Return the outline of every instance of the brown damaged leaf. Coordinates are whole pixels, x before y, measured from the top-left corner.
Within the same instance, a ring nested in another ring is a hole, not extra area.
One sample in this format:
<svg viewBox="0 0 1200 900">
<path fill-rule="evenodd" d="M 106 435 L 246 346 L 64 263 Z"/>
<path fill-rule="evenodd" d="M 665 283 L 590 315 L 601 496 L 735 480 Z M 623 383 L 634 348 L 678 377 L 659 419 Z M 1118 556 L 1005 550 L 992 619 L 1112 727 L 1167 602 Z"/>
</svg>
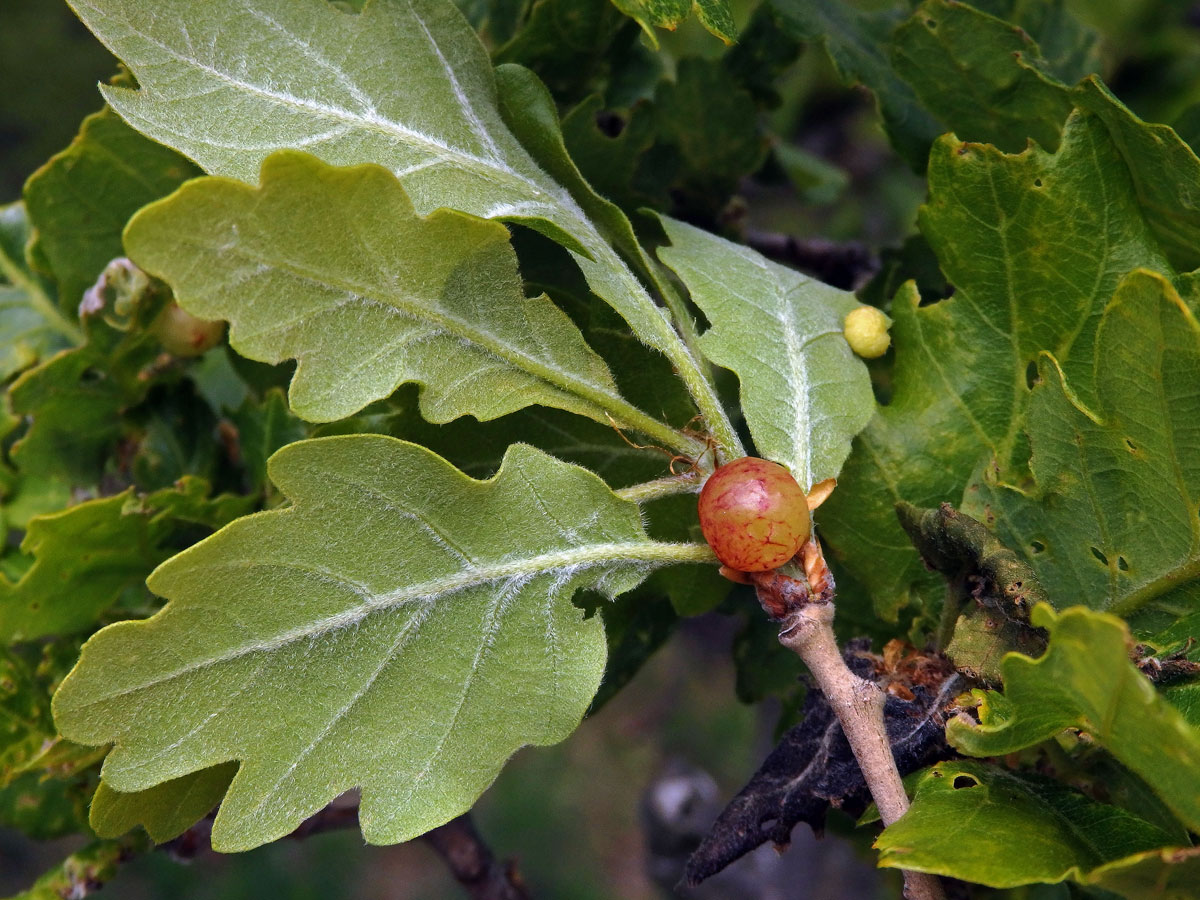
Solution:
<svg viewBox="0 0 1200 900">
<path fill-rule="evenodd" d="M 1035 603 L 1049 600 L 1031 568 L 1001 542 L 985 525 L 945 503 L 935 509 L 923 509 L 901 501 L 896 508 L 898 519 L 929 568 L 946 576 L 947 590 L 937 637 L 938 646 L 943 646 L 960 671 L 974 678 L 993 683 L 1000 681 L 999 663 L 1005 652 L 1016 651 L 1038 657 L 1046 646 L 1044 632 L 1029 625 L 1029 611 Z"/>
<path fill-rule="evenodd" d="M 781 847 L 788 845 L 793 827 L 802 821 L 819 833 L 831 805 L 857 815 L 865 809 L 870 799 L 862 774 L 832 710 L 820 691 L 808 691 L 800 724 L 788 731 L 752 778 L 723 811 L 686 865 L 687 884 L 695 886 L 769 840 Z M 900 773 L 908 774 L 948 754 L 944 733 L 945 711 L 965 683 L 941 657 L 906 652 L 893 645 L 881 658 L 866 652 L 869 644 L 861 639 L 849 643 L 843 652 L 848 666 L 860 677 L 877 679 L 888 694 L 884 711 L 885 723 Z"/>
</svg>

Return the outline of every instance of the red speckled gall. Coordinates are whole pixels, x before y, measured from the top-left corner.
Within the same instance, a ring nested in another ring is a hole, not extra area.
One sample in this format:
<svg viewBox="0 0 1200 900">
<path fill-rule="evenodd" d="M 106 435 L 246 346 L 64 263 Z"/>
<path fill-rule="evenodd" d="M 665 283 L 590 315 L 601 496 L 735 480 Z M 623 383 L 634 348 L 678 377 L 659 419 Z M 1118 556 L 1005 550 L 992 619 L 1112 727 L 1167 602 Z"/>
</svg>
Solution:
<svg viewBox="0 0 1200 900">
<path fill-rule="evenodd" d="M 699 498 L 699 519 L 704 536 L 718 558 L 725 566 L 743 572 L 762 572 L 777 568 L 790 560 L 807 540 L 811 530 L 811 518 L 805 493 L 785 467 L 769 461 L 752 457 L 744 457 L 718 468 L 704 485 Z"/>
</svg>

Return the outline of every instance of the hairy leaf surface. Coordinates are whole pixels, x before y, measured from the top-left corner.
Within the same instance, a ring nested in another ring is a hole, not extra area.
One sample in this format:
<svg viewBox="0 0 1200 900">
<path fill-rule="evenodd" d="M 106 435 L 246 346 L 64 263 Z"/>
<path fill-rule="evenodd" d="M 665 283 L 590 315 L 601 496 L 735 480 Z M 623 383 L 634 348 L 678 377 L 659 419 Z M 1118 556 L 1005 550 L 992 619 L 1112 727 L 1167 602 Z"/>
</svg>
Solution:
<svg viewBox="0 0 1200 900">
<path fill-rule="evenodd" d="M 1057 781 L 971 761 L 957 760 L 938 764 L 920 776 L 910 810 L 876 839 L 881 865 L 923 871 L 998 888 L 1071 880 L 1081 881 L 1098 867 L 1171 844 L 1171 835 L 1117 807 L 1092 800 Z"/>
<path fill-rule="evenodd" d="M 541 169 L 501 119 L 492 65 L 474 32 L 450 0 L 375 0 L 358 13 L 343 12 L 322 0 L 253 0 L 233 5 L 194 0 L 77 0 L 71 5 L 89 28 L 136 73 L 141 90 L 104 87 L 109 104 L 136 129 L 192 158 L 208 172 L 254 183 L 263 160 L 277 149 L 301 149 L 335 165 L 379 163 L 401 179 L 418 214 L 445 207 L 486 218 L 525 222 L 565 243 L 574 252 L 593 289 L 620 312 L 643 341 L 673 355 L 688 378 L 697 368 L 658 307 L 567 190 Z"/>
<path fill-rule="evenodd" d="M 84 743 L 116 743 L 102 774 L 113 790 L 134 791 L 230 760 L 242 762 L 214 825 L 214 845 L 223 850 L 245 849 L 282 836 L 346 789 L 362 787 L 362 832 L 371 843 L 403 842 L 468 809 L 516 748 L 559 741 L 575 727 L 596 690 L 604 667 L 605 639 L 599 618 L 585 620 L 570 598 L 582 586 L 613 596 L 637 585 L 652 568 L 670 562 L 712 559 L 707 547 L 658 543 L 646 538 L 636 505 L 619 499 L 593 474 L 517 444 L 493 479 L 474 482 L 425 449 L 386 437 L 358 435 L 292 443 L 271 458 L 271 476 L 293 506 L 241 519 L 157 569 L 148 585 L 172 602 L 150 621 L 113 625 L 93 637 L 54 701 L 60 731 Z"/>
<path fill-rule="evenodd" d="M 337 169 L 303 153 L 281 152 L 266 160 L 258 189 L 221 177 L 193 181 L 170 198 L 141 212 L 126 233 L 127 249 L 140 266 L 170 283 L 180 304 L 201 318 L 230 320 L 230 344 L 250 358 L 275 364 L 291 357 L 299 361 L 290 391 L 291 406 L 302 416 L 316 422 L 340 419 L 391 393 L 405 380 L 422 383 L 422 411 L 431 422 L 443 422 L 468 414 L 485 421 L 537 402 L 607 421 L 607 410 L 627 409 L 604 362 L 590 349 L 570 319 L 545 297 L 525 298 L 505 226 L 445 210 L 418 217 L 396 178 L 377 166 Z"/>
<path fill-rule="evenodd" d="M 841 329 L 846 314 L 859 305 L 854 296 L 767 260 L 756 252 L 667 217 L 660 217 L 672 245 L 659 250 L 659 257 L 678 274 L 713 326 L 701 336 L 701 348 L 711 360 L 736 372 L 740 376 L 742 408 L 759 454 L 787 466 L 803 488 L 837 476 L 850 450 L 850 442 L 871 417 L 875 406 L 866 367 L 849 348 Z"/>
<path fill-rule="evenodd" d="M 1048 605 L 1040 604 L 1033 611 L 1033 624 L 1050 630 L 1049 650 L 1037 660 L 1017 653 L 1009 654 L 1002 663 L 1004 693 L 977 691 L 979 725 L 962 716 L 947 723 L 947 738 L 957 749 L 972 756 L 1000 756 L 1036 744 L 1072 727 L 1086 733 L 1091 742 L 1104 747 L 1119 761 L 1142 778 L 1190 831 L 1200 827 L 1200 730 L 1186 723 L 1181 714 L 1157 693 L 1151 683 L 1128 659 L 1129 632 L 1120 619 L 1077 606 L 1057 614 Z"/>
</svg>

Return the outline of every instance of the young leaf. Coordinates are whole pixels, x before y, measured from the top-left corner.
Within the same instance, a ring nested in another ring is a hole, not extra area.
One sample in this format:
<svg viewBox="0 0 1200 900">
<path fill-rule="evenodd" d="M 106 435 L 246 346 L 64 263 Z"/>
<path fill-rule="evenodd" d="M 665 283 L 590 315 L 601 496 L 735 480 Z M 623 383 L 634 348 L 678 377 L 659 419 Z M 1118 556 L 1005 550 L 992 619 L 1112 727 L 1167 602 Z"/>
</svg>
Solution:
<svg viewBox="0 0 1200 900">
<path fill-rule="evenodd" d="M 1098 867 L 1172 843 L 1169 834 L 1117 807 L 1095 801 L 1056 781 L 971 761 L 957 760 L 938 764 L 921 775 L 910 810 L 880 835 L 875 845 L 880 851 L 880 865 L 927 872 L 997 888 L 1072 880 L 1081 881 Z"/>
<path fill-rule="evenodd" d="M 391 393 L 405 380 L 422 383 L 421 411 L 432 422 L 445 422 L 465 414 L 488 420 L 535 403 L 566 409 L 605 422 L 610 416 L 626 427 L 655 428 L 654 420 L 630 407 L 619 395 L 608 370 L 566 315 L 545 297 L 525 298 L 505 226 L 442 209 L 425 218 L 416 215 L 397 179 L 375 165 L 340 170 L 303 153 L 281 152 L 265 161 L 258 189 L 221 177 L 192 181 L 172 197 L 137 214 L 126 232 L 126 249 L 140 266 L 170 283 L 181 306 L 201 318 L 229 320 L 231 346 L 252 359 L 274 363 L 293 357 L 299 361 L 289 394 L 295 412 L 312 421 L 336 421 Z"/>
<path fill-rule="evenodd" d="M 478 216 L 526 223 L 569 246 L 595 292 L 617 309 L 643 341 L 669 356 L 722 443 L 736 450 L 737 438 L 699 364 L 656 303 L 569 191 L 542 170 L 501 119 L 492 67 L 477 36 L 450 0 L 377 0 L 358 14 L 339 11 L 323 0 L 252 0 L 233 6 L 194 0 L 154 0 L 154 15 L 145 14 L 146 0 L 74 0 L 72 7 L 99 38 L 134 70 L 142 89 L 103 88 L 110 105 L 137 129 L 192 158 L 210 173 L 254 182 L 264 159 L 277 149 L 303 149 L 336 166 L 376 162 L 400 177 L 417 213 L 425 215 L 442 206 Z"/>
<path fill-rule="evenodd" d="M 947 738 L 954 747 L 972 756 L 1000 756 L 1046 740 L 1069 728 L 1085 732 L 1091 741 L 1106 748 L 1119 761 L 1142 778 L 1190 831 L 1200 829 L 1200 729 L 1188 725 L 1128 659 L 1128 630 L 1118 618 L 1077 606 L 1060 613 L 1041 603 L 1033 611 L 1033 624 L 1050 630 L 1049 650 L 1037 660 L 1020 654 L 1009 654 L 1002 663 L 1004 694 L 977 691 L 979 725 L 962 716 L 947 723 Z"/>
<path fill-rule="evenodd" d="M 180 519 L 217 528 L 250 509 L 249 499 L 229 496 L 210 500 L 204 497 L 208 486 L 198 479 L 186 479 L 178 489 L 167 489 L 138 500 L 131 489 L 114 496 L 80 503 L 60 512 L 35 518 L 29 524 L 20 549 L 36 558 L 18 581 L 12 582 L 0 576 L 0 641 L 10 642 L 57 634 L 69 634 L 93 627 L 97 616 L 118 601 L 126 590 L 139 588 L 151 570 L 173 552 L 169 540 Z"/>
<path fill-rule="evenodd" d="M 991 460 L 1029 459 L 1022 418 L 1030 397 L 1029 366 L 1041 350 L 1053 351 L 1079 398 L 1093 397 L 1095 338 L 1101 312 L 1124 274 L 1139 266 L 1170 273 L 1169 265 L 1140 208 L 1138 193 L 1117 147 L 1097 117 L 1077 110 L 1068 123 L 1058 152 L 1052 155 L 1034 147 L 1012 157 L 985 145 L 964 144 L 948 136 L 939 140 L 930 157 L 930 200 L 920 213 L 920 223 L 956 293 L 951 298 L 923 306 L 915 291 L 901 290 L 891 308 L 896 356 L 892 398 L 859 437 L 837 490 L 821 510 L 823 532 L 842 561 L 866 585 L 878 614 L 891 618 L 918 591 L 936 606 L 943 589 L 925 570 L 896 520 L 894 505 L 900 499 L 926 508 L 960 500 L 975 468 Z"/>
<path fill-rule="evenodd" d="M 115 839 L 141 825 L 155 843 L 162 843 L 177 837 L 205 816 L 220 802 L 237 770 L 237 763 L 226 763 L 173 779 L 139 792 L 126 793 L 116 792 L 102 780 L 91 800 L 89 824 L 98 837 Z"/>
<path fill-rule="evenodd" d="M 221 850 L 245 849 L 281 837 L 346 789 L 362 787 L 361 821 L 366 840 L 381 844 L 408 840 L 468 809 L 516 748 L 559 741 L 573 730 L 598 687 L 606 648 L 599 618 L 584 619 L 570 598 L 582 586 L 611 596 L 635 587 L 651 569 L 672 562 L 712 559 L 707 547 L 658 543 L 646 538 L 636 505 L 618 499 L 596 476 L 520 444 L 511 448 L 495 478 L 474 482 L 422 447 L 379 436 L 358 435 L 301 441 L 273 456 L 270 475 L 293 505 L 238 521 L 158 568 L 148 585 L 172 602 L 151 620 L 114 625 L 93 636 L 54 701 L 60 732 L 86 743 L 115 743 L 102 773 L 112 789 L 133 792 L 230 759 L 242 762 L 214 824 L 214 845 Z"/>
<path fill-rule="evenodd" d="M 678 274 L 713 326 L 700 339 L 701 348 L 711 360 L 736 372 L 740 378 L 742 408 L 759 454 L 787 466 L 803 488 L 837 476 L 850 450 L 851 440 L 867 423 L 876 407 L 865 365 L 852 353 L 841 332 L 845 314 L 859 305 L 852 295 L 765 259 L 756 252 L 667 217 L 659 217 L 672 245 L 659 250 L 659 257 Z"/>
<path fill-rule="evenodd" d="M 58 309 L 41 279 L 29 268 L 25 258 L 25 249 L 31 233 L 25 206 L 18 202 L 0 208 L 0 382 L 60 350 L 80 341 L 78 327 Z"/>
<path fill-rule="evenodd" d="M 202 173 L 181 155 L 140 135 L 107 108 L 86 118 L 72 144 L 45 164 L 27 181 L 23 195 L 36 231 L 36 251 L 44 257 L 57 282 L 60 304 L 73 315 L 85 290 L 93 284 L 110 260 L 124 255 L 120 236 L 131 215 L 140 207 L 168 194 L 184 181 Z"/>
<path fill-rule="evenodd" d="M 1200 414 L 1200 326 L 1166 277 L 1147 271 L 1135 271 L 1124 279 L 1099 322 L 1093 385 L 1097 401 L 1085 406 L 1053 357 L 1045 354 L 1039 361 L 1040 384 L 1032 391 L 1027 423 L 1034 485 L 1024 482 L 1022 469 L 991 469 L 968 493 L 972 507 L 987 516 L 1000 538 L 1031 566 L 1050 596 L 1127 616 L 1168 597 L 1168 606 L 1195 610 L 1200 568 L 1200 438 L 1195 427 Z"/>
</svg>

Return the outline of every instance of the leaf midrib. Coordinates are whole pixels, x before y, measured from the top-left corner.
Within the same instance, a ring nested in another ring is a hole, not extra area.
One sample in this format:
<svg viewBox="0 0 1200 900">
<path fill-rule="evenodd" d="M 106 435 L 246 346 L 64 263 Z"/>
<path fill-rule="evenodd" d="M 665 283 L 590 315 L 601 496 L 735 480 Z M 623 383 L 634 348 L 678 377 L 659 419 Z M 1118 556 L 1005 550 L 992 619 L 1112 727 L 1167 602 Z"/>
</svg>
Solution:
<svg viewBox="0 0 1200 900">
<path fill-rule="evenodd" d="M 217 656 L 197 660 L 148 681 L 109 693 L 70 708 L 81 710 L 147 689 L 196 671 L 256 653 L 279 650 L 299 640 L 316 640 L 330 633 L 355 625 L 374 613 L 398 608 L 415 601 L 429 601 L 506 579 L 535 577 L 564 569 L 580 572 L 596 566 L 644 563 L 705 562 L 714 559 L 708 545 L 646 541 L 586 545 L 515 560 L 465 568 L 453 573 L 379 594 L 370 593 L 364 586 L 327 572 L 321 573 L 327 581 L 348 589 L 365 601 L 360 605 L 264 640 L 240 645 Z M 235 558 L 205 561 L 204 570 L 210 573 L 217 569 L 281 569 L 301 572 L 313 578 L 319 574 L 294 564 Z"/>
</svg>

